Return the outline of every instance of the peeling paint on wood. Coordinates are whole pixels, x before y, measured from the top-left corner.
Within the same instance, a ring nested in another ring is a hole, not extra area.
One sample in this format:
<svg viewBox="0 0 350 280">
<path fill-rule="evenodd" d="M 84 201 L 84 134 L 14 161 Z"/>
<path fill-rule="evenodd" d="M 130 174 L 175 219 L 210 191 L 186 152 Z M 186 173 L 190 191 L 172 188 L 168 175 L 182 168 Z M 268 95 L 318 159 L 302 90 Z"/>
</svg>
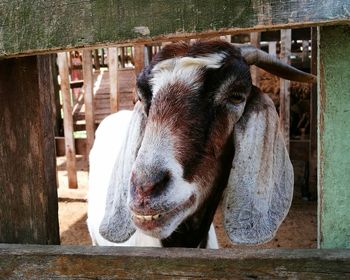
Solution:
<svg viewBox="0 0 350 280">
<path fill-rule="evenodd" d="M 321 27 L 319 33 L 319 68 L 318 73 L 319 79 L 318 112 L 318 142 L 319 148 L 318 157 L 319 213 L 319 246 L 323 248 L 350 248 L 350 217 L 349 213 L 350 207 L 350 133 L 350 63 L 349 59 L 350 55 L 350 26 L 339 26 L 337 27 Z"/>
<path fill-rule="evenodd" d="M 271 27 L 275 29 L 330 24 L 350 23 L 350 1 L 334 0 L 252 0 L 206 0 L 202 1 L 192 0 L 176 0 L 170 1 L 152 0 L 148 1 L 138 0 L 133 1 L 125 0 L 115 1 L 96 0 L 58 1 L 53 0 L 43 1 L 10 1 L 0 0 L 0 57 L 10 56 L 81 47 L 92 47 L 115 44 L 124 44 L 132 42 L 144 43 L 152 41 L 168 41 L 199 36 L 222 35 L 234 32 L 251 31 L 261 31 Z"/>
</svg>

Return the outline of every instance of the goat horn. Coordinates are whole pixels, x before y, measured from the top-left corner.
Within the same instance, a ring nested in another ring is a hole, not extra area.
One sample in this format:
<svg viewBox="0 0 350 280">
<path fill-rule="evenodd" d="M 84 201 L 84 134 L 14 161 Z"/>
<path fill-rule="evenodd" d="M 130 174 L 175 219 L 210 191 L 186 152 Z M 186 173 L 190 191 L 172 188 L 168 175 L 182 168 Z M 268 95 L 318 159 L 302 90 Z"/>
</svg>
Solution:
<svg viewBox="0 0 350 280">
<path fill-rule="evenodd" d="M 288 64 L 284 63 L 275 57 L 270 55 L 267 53 L 251 45 L 232 44 L 237 47 L 241 50 L 242 57 L 243 56 L 249 65 L 254 65 L 282 78 L 295 81 L 301 82 L 312 83 L 316 82 L 316 76 L 299 70 L 293 67 Z"/>
</svg>

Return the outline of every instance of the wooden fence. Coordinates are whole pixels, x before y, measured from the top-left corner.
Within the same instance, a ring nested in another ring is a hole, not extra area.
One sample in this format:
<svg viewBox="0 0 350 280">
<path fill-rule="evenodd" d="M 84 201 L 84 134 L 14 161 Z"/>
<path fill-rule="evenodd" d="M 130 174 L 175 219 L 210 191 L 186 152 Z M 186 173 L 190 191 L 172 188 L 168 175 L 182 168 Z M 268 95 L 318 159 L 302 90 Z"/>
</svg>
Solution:
<svg viewBox="0 0 350 280">
<path fill-rule="evenodd" d="M 334 251 L 320 250 L 250 251 L 249 257 L 244 257 L 244 253 L 229 253 L 225 257 L 225 251 L 176 250 L 146 250 L 91 248 L 84 253 L 84 248 L 68 248 L 40 246 L 36 247 L 1 245 L 0 250 L 1 277 L 13 279 L 98 278 L 107 275 L 104 279 L 160 276 L 189 278 L 199 276 L 230 278 L 263 278 L 345 279 L 349 277 L 349 251 L 340 248 L 350 248 L 349 182 L 350 136 L 350 60 L 350 1 L 330 0 L 320 1 L 288 0 L 174 1 L 103 1 L 97 0 L 59 1 L 50 0 L 46 1 L 0 1 L 0 107 L 2 111 L 0 119 L 0 243 L 13 243 L 59 244 L 57 209 L 57 194 L 53 124 L 54 120 L 53 109 L 52 58 L 50 52 L 80 48 L 130 44 L 145 44 L 156 41 L 167 41 L 190 38 L 231 34 L 247 31 L 262 31 L 268 29 L 285 29 L 317 26 L 318 66 L 318 177 L 319 205 L 318 242 L 320 248 L 339 248 Z M 80 27 L 72 30 L 71 26 Z"/>
<path fill-rule="evenodd" d="M 163 248 L 153 249 L 149 248 L 61 246 L 0 245 L 0 275 L 8 279 L 129 279 L 321 279 L 333 280 L 350 279 L 350 250 L 284 249 L 263 249 L 257 250 L 250 248 L 242 250 L 227 249 L 217 250 L 170 248 Z"/>
</svg>

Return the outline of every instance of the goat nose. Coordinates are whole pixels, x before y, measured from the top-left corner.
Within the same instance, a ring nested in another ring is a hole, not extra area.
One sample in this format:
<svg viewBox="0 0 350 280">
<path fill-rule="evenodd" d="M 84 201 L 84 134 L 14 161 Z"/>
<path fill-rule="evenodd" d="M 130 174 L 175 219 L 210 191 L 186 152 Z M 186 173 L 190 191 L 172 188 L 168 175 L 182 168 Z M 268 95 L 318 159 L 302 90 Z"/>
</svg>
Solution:
<svg viewBox="0 0 350 280">
<path fill-rule="evenodd" d="M 170 179 L 170 175 L 169 172 L 165 171 L 160 171 L 158 172 L 152 172 L 152 173 L 148 175 L 142 172 L 136 173 L 138 172 L 133 172 L 131 178 L 131 185 L 133 190 L 137 196 L 142 197 L 148 196 L 151 195 L 156 195 L 161 192 L 166 188 L 166 186 Z"/>
</svg>

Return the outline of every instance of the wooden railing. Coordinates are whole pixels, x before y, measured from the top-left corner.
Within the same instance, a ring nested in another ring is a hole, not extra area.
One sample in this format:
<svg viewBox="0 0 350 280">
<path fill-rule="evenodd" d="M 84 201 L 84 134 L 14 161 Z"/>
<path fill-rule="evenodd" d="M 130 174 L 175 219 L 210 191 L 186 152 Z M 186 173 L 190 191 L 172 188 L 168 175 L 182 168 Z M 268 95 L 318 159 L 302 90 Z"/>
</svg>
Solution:
<svg viewBox="0 0 350 280">
<path fill-rule="evenodd" d="M 237 278 L 269 279 L 273 278 L 336 279 L 349 278 L 349 251 L 340 248 L 350 248 L 350 192 L 349 188 L 350 130 L 350 60 L 350 1 L 332 0 L 285 0 L 177 1 L 139 0 L 103 1 L 97 0 L 57 1 L 4 1 L 0 2 L 0 154 L 0 243 L 17 243 L 59 244 L 57 208 L 57 195 L 52 103 L 53 95 L 52 75 L 53 61 L 48 53 L 79 48 L 136 44 L 239 33 L 244 32 L 317 26 L 318 66 L 318 177 L 319 205 L 318 244 L 320 248 L 338 248 L 334 251 L 323 250 L 223 251 L 181 250 L 160 250 L 109 248 L 58 247 L 14 245 L 0 245 L 0 278 L 16 279 L 85 278 L 150 278 L 199 277 L 232 279 Z"/>
</svg>

